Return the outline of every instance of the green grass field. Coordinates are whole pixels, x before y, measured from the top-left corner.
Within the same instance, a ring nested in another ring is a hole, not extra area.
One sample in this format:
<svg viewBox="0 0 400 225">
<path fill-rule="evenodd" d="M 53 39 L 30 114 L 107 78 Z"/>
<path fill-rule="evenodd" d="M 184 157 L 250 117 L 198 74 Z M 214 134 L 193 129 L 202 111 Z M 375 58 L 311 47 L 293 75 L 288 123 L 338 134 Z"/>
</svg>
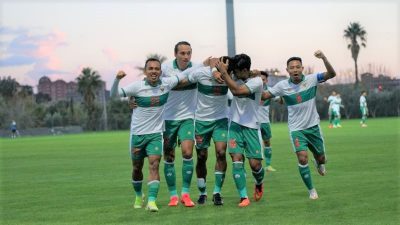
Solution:
<svg viewBox="0 0 400 225">
<path fill-rule="evenodd" d="M 163 173 L 161 176 L 161 185 L 158 197 L 159 213 L 151 213 L 141 209 L 133 209 L 133 190 L 131 184 L 131 164 L 128 152 L 129 131 L 41 137 L 32 137 L 0 140 L 0 156 L 1 224 L 173 224 L 349 224 L 400 224 L 400 178 L 399 174 L 400 118 L 368 119 L 368 128 L 360 128 L 358 120 L 344 120 L 342 129 L 327 129 L 327 122 L 322 122 L 328 157 L 327 176 L 321 177 L 312 166 L 313 182 L 318 191 L 320 198 L 314 201 L 308 199 L 308 193 L 298 173 L 297 161 L 289 143 L 287 124 L 281 123 L 272 125 L 273 136 L 272 141 L 273 153 L 272 164 L 279 171 L 266 174 L 265 183 L 265 195 L 260 202 L 253 202 L 248 208 L 237 208 L 238 195 L 234 185 L 231 170 L 231 159 L 228 157 L 228 169 L 225 183 L 223 188 L 224 206 L 216 207 L 212 204 L 211 197 L 214 183 L 213 168 L 215 155 L 210 153 L 208 165 L 208 190 L 209 200 L 205 206 L 196 206 L 192 208 L 179 207 L 171 208 L 167 207 L 169 197 Z M 253 179 L 247 164 L 247 183 L 249 195 L 253 194 Z M 177 149 L 177 181 L 180 188 L 181 172 L 180 149 Z M 198 193 L 194 174 L 191 191 L 193 200 L 197 200 Z M 147 185 L 143 190 L 147 194 Z"/>
</svg>

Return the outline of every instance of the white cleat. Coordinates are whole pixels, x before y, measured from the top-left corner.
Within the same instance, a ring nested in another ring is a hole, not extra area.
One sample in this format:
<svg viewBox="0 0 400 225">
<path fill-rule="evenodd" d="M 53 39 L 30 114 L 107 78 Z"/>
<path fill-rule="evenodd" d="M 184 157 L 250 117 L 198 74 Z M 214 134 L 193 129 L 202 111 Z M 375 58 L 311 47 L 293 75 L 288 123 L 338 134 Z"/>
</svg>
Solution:
<svg viewBox="0 0 400 225">
<path fill-rule="evenodd" d="M 310 190 L 309 191 L 309 198 L 313 200 L 314 200 L 318 199 L 318 195 L 316 189 L 314 188 Z"/>
</svg>

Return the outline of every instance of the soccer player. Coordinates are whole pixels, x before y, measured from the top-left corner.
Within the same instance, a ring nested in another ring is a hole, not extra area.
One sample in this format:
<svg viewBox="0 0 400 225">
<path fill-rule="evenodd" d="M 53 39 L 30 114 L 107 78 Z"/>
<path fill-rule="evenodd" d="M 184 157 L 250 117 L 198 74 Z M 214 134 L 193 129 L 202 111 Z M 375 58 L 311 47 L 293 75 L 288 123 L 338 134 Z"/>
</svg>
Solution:
<svg viewBox="0 0 400 225">
<path fill-rule="evenodd" d="M 328 112 L 329 122 L 329 128 L 333 128 L 334 115 L 332 111 L 332 109 L 333 103 L 336 98 L 337 93 L 334 91 L 332 91 L 332 93 L 328 98 L 324 97 L 324 100 L 328 102 L 329 104 Z"/>
<path fill-rule="evenodd" d="M 152 212 L 157 212 L 158 210 L 156 203 L 160 180 L 159 171 L 159 164 L 163 150 L 162 137 L 163 139 L 164 123 L 163 114 L 169 93 L 179 82 L 184 82 L 184 76 L 180 74 L 166 78 L 160 79 L 161 71 L 161 64 L 159 60 L 154 58 L 150 58 L 146 60 L 144 73 L 147 77 L 143 80 L 135 82 L 124 88 L 118 88 L 119 82 L 126 75 L 124 71 L 119 71 L 113 84 L 111 91 L 111 97 L 135 97 L 137 107 L 132 110 L 130 142 L 130 150 L 133 168 L 132 173 L 132 183 L 136 196 L 134 208 L 142 208 L 143 200 L 142 188 L 143 176 L 142 171 L 145 157 L 148 157 L 149 166 L 148 191 L 148 200 L 146 209 Z"/>
<path fill-rule="evenodd" d="M 10 126 L 11 134 L 11 138 L 13 139 L 17 137 L 17 126 L 15 121 L 13 120 Z"/>
<path fill-rule="evenodd" d="M 367 103 L 366 99 L 367 93 L 366 91 L 362 91 L 361 94 L 359 102 L 360 102 L 361 119 L 360 123 L 362 128 L 363 127 L 367 127 L 366 121 L 368 114 L 368 110 Z"/>
<path fill-rule="evenodd" d="M 258 120 L 258 110 L 261 99 L 261 95 L 263 90 L 263 84 L 260 77 L 250 77 L 251 73 L 250 68 L 251 64 L 251 60 L 249 56 L 244 54 L 240 54 L 229 60 L 225 63 L 221 61 L 217 63 L 217 67 L 221 74 L 223 80 L 224 80 L 234 96 L 231 105 L 231 120 L 228 135 L 228 150 L 233 162 L 233 176 L 236 187 L 240 197 L 239 207 L 245 207 L 249 205 L 250 201 L 247 194 L 245 170 L 244 167 L 244 156 L 247 157 L 255 180 L 255 188 L 254 197 L 256 201 L 261 200 L 263 193 L 264 168 L 262 166 L 263 153 L 262 144 L 259 131 L 260 126 Z M 233 64 L 233 71 L 237 81 L 233 80 L 228 72 L 229 65 Z"/>
<path fill-rule="evenodd" d="M 265 158 L 266 166 L 265 170 L 268 172 L 273 172 L 277 170 L 271 166 L 272 149 L 271 146 L 270 140 L 272 136 L 269 117 L 269 113 L 270 99 L 266 99 L 268 100 L 262 101 L 260 102 L 260 106 L 258 110 L 259 114 L 259 122 L 261 123 L 260 127 L 263 143 L 264 141 L 264 154 Z M 268 90 L 268 75 L 265 71 L 260 71 L 260 76 L 263 82 L 263 89 L 264 91 Z"/>
<path fill-rule="evenodd" d="M 288 108 L 288 123 L 292 145 L 298 160 L 298 166 L 301 177 L 309 192 L 309 199 L 317 199 L 318 195 L 316 190 L 313 185 L 310 170 L 308 164 L 308 158 L 307 149 L 310 149 L 315 159 L 315 164 L 320 175 L 324 176 L 326 173 L 325 165 L 326 161 L 324 142 L 319 124 L 320 120 L 316 107 L 315 97 L 317 92 L 317 85 L 330 79 L 336 76 L 335 71 L 322 51 L 319 50 L 314 53 L 315 57 L 322 59 L 326 68 L 326 72 L 307 75 L 302 74 L 304 69 L 302 63 L 302 59 L 298 57 L 292 57 L 287 60 L 287 71 L 291 77 L 287 80 L 281 81 L 274 86 L 263 93 L 263 99 L 271 98 L 274 96 L 282 96 Z"/>
<path fill-rule="evenodd" d="M 334 119 L 333 122 L 333 128 L 340 128 L 342 127 L 340 123 L 341 116 L 340 109 L 342 106 L 343 108 L 342 101 L 341 97 L 339 93 L 338 94 L 337 92 L 336 97 L 333 101 L 332 107 L 332 111 Z"/>
<path fill-rule="evenodd" d="M 182 181 L 181 202 L 187 207 L 193 207 L 194 203 L 191 199 L 189 193 L 193 170 L 193 157 L 194 135 L 194 112 L 196 107 L 197 97 L 197 85 L 195 83 L 182 88 L 175 88 L 170 92 L 166 106 L 164 117 L 165 121 L 166 129 L 164 133 L 164 173 L 170 195 L 170 199 L 169 206 L 177 206 L 179 201 L 176 185 L 176 174 L 174 165 L 175 155 L 175 146 L 180 143 L 182 152 L 183 163 L 182 168 Z M 176 44 L 174 49 L 175 59 L 171 62 L 162 63 L 162 77 L 172 77 L 181 72 L 189 68 L 194 66 L 191 61 L 192 49 L 190 44 L 184 40 Z"/>
<path fill-rule="evenodd" d="M 207 66 L 194 71 L 188 75 L 189 82 L 197 83 L 197 105 L 195 115 L 195 133 L 197 156 L 196 173 L 198 182 L 198 188 L 200 192 L 198 204 L 205 204 L 207 198 L 206 183 L 207 169 L 206 164 L 208 156 L 208 149 L 210 145 L 211 138 L 214 140 L 216 159 L 215 170 L 215 183 L 213 193 L 213 199 L 214 205 L 223 205 L 223 199 L 221 195 L 221 189 L 224 183 L 227 166 L 226 157 L 226 151 L 228 127 L 227 111 L 228 97 L 228 87 L 224 84 L 218 83 L 213 77 L 211 66 Z"/>
</svg>

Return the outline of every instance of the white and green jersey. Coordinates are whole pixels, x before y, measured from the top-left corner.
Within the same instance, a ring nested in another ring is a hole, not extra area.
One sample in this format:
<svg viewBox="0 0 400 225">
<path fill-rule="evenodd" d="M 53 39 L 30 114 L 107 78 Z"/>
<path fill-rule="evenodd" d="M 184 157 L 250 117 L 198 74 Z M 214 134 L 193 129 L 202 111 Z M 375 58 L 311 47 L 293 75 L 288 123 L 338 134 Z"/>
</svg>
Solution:
<svg viewBox="0 0 400 225">
<path fill-rule="evenodd" d="M 340 97 L 335 97 L 335 98 L 332 104 L 332 111 L 337 112 L 335 113 L 340 113 L 340 106 L 342 105 L 342 101 Z"/>
<path fill-rule="evenodd" d="M 135 82 L 123 88 L 118 88 L 119 79 L 115 79 L 111 92 L 111 97 L 117 96 L 117 94 L 121 97 L 127 97 L 134 96 L 138 107 L 133 109 L 131 119 L 131 134 L 136 135 L 142 135 L 146 134 L 159 133 L 164 131 L 164 122 L 163 115 L 168 96 L 172 88 L 178 84 L 179 80 L 178 76 L 172 76 L 174 77 L 162 78 L 156 86 L 152 86 L 145 80 Z"/>
<path fill-rule="evenodd" d="M 289 130 L 292 131 L 303 130 L 311 127 L 316 125 L 320 123 L 319 115 L 316 108 L 316 103 L 315 98 L 317 91 L 317 85 L 324 81 L 323 73 L 318 73 L 307 75 L 302 77 L 302 81 L 297 84 L 292 83 L 290 79 L 281 81 L 274 86 L 267 90 L 274 96 L 282 96 L 288 108 L 288 122 Z"/>
<path fill-rule="evenodd" d="M 327 101 L 329 104 L 329 110 L 331 110 L 333 105 L 336 98 L 336 96 L 330 95 L 327 100 Z"/>
<path fill-rule="evenodd" d="M 269 114 L 269 110 L 271 99 L 268 99 L 264 101 L 261 100 L 260 103 L 260 105 L 258 110 L 259 114 L 259 122 L 262 123 L 270 123 Z M 267 85 L 263 85 L 263 91 L 267 91 L 268 89 Z"/>
<path fill-rule="evenodd" d="M 261 77 L 253 77 L 255 78 L 250 78 L 245 82 L 239 79 L 235 82 L 239 85 L 245 84 L 250 91 L 251 94 L 244 96 L 234 96 L 232 101 L 230 111 L 231 117 L 231 121 L 246 127 L 255 129 L 259 129 L 260 125 L 258 114 L 259 104 L 261 100 L 261 96 L 263 88 L 263 83 Z"/>
<path fill-rule="evenodd" d="M 360 108 L 366 108 L 367 107 L 367 103 L 366 99 L 364 95 L 361 95 L 359 102 L 360 100 Z"/>
<path fill-rule="evenodd" d="M 195 119 L 203 121 L 213 121 L 224 118 L 227 118 L 227 112 L 228 96 L 227 98 L 228 87 L 224 84 L 217 83 L 212 74 L 211 68 L 208 66 L 198 68 L 188 75 L 188 80 L 192 83 L 197 83 L 197 104 L 195 114 Z"/>
<path fill-rule="evenodd" d="M 197 94 L 197 84 L 195 83 L 188 86 L 182 88 L 176 89 L 170 91 L 168 100 L 165 107 L 164 120 L 175 120 L 194 119 L 194 113 L 196 108 Z M 183 72 L 178 68 L 176 60 L 174 60 L 169 62 L 163 63 L 161 67 L 162 71 L 162 77 L 172 77 Z M 201 64 L 192 65 L 191 61 L 188 66 L 193 69 L 201 66 Z"/>
</svg>

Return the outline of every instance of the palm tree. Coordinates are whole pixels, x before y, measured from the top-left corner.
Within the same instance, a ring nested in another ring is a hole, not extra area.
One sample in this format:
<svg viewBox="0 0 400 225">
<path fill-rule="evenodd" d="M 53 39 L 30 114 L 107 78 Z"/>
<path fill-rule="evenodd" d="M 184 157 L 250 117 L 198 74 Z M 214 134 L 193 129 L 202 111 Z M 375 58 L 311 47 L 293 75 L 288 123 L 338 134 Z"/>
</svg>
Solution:
<svg viewBox="0 0 400 225">
<path fill-rule="evenodd" d="M 160 54 L 154 53 L 150 53 L 152 54 L 147 55 L 147 59 L 151 58 L 155 58 L 159 60 L 161 63 L 161 65 L 164 61 L 168 60 L 166 59 L 168 58 Z M 145 68 L 141 66 L 136 66 L 138 67 L 134 67 L 139 70 L 143 73 L 144 73 L 144 70 Z"/>
<path fill-rule="evenodd" d="M 78 77 L 77 79 L 78 85 L 78 92 L 83 96 L 85 108 L 86 108 L 88 117 L 87 126 L 88 129 L 93 130 L 96 128 L 96 121 L 95 114 L 96 110 L 95 103 L 96 92 L 101 86 L 102 88 L 103 83 L 100 79 L 100 76 L 97 71 L 92 70 L 92 69 L 88 67 L 83 69 L 81 73 Z"/>
<path fill-rule="evenodd" d="M 366 47 L 366 37 L 367 33 L 363 27 L 357 22 L 352 23 L 351 21 L 349 25 L 344 31 L 344 38 L 348 39 L 349 43 L 347 47 L 351 50 L 352 57 L 355 63 L 355 79 L 356 77 L 355 85 L 357 86 L 359 82 L 358 75 L 358 67 L 357 63 L 358 55 L 360 50 L 360 46 L 359 41 L 361 42 L 361 46 Z"/>
</svg>

